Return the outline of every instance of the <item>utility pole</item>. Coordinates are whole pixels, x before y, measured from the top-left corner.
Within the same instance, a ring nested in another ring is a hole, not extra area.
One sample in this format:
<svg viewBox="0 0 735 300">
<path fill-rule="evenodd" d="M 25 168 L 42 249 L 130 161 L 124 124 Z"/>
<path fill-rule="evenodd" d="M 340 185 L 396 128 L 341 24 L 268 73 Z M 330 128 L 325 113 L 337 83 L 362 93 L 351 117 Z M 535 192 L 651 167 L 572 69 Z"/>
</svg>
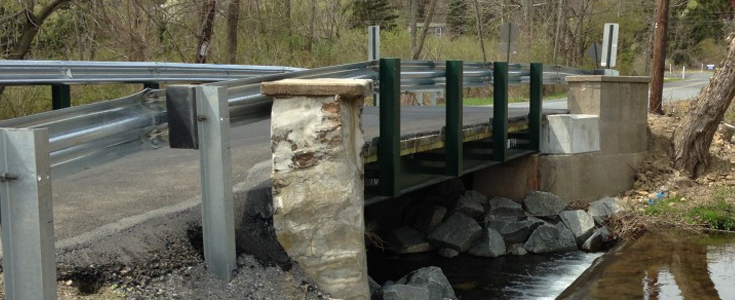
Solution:
<svg viewBox="0 0 735 300">
<path fill-rule="evenodd" d="M 653 55 L 652 78 L 649 106 L 649 112 L 659 114 L 663 114 L 662 103 L 662 99 L 664 75 L 666 50 L 669 7 L 669 0 L 658 0 L 657 7 Z"/>
</svg>

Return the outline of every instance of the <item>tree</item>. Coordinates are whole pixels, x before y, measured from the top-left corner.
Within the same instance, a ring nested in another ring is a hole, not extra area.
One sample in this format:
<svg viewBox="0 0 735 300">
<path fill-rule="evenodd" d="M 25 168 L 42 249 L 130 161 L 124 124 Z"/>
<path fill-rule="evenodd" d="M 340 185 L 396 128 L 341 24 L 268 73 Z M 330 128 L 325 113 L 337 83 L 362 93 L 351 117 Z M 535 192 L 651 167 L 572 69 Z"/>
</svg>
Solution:
<svg viewBox="0 0 735 300">
<path fill-rule="evenodd" d="M 365 28 L 369 26 L 381 26 L 381 29 L 390 30 L 394 29 L 396 26 L 396 20 L 398 16 L 395 12 L 394 7 L 390 4 L 389 0 L 355 0 L 352 4 L 351 8 L 352 14 L 351 23 L 353 28 Z"/>
<path fill-rule="evenodd" d="M 227 45 L 228 63 L 233 64 L 237 64 L 238 36 L 238 28 L 239 18 L 240 4 L 240 0 L 230 0 L 228 9 L 227 14 Z"/>
<path fill-rule="evenodd" d="M 447 25 L 451 33 L 455 35 L 462 35 L 468 31 L 468 6 L 466 0 L 452 0 L 449 5 L 449 11 L 447 15 Z"/>
<path fill-rule="evenodd" d="M 674 138 L 674 163 L 675 167 L 687 173 L 692 177 L 697 177 L 703 174 L 708 166 L 710 155 L 709 150 L 715 133 L 735 95 L 735 32 L 726 39 L 729 45 L 727 54 L 707 86 L 700 93 L 680 127 L 676 130 Z"/>
<path fill-rule="evenodd" d="M 420 58 L 420 55 L 423 49 L 428 31 L 431 23 L 435 14 L 437 4 L 438 0 L 432 0 L 429 11 L 428 16 L 425 16 L 424 23 L 420 37 L 419 37 L 417 46 L 414 50 L 412 57 L 412 59 L 416 60 Z"/>
<path fill-rule="evenodd" d="M 213 30 L 216 4 L 216 0 L 208 0 L 203 3 L 202 10 L 201 27 L 195 60 L 196 63 L 205 63 L 208 51 L 210 46 L 210 42 Z"/>
<path fill-rule="evenodd" d="M 25 19 L 20 36 L 15 42 L 11 42 L 8 48 L 9 52 L 5 55 L 5 59 L 24 59 L 30 50 L 34 39 L 35 39 L 41 27 L 48 17 L 63 5 L 73 1 L 71 0 L 54 0 L 41 7 L 36 13 L 35 6 L 36 8 L 35 1 L 30 0 L 22 2 L 23 8 L 12 15 L 13 17 L 22 15 Z M 9 18 L 2 21 L 9 21 L 13 19 Z"/>
</svg>

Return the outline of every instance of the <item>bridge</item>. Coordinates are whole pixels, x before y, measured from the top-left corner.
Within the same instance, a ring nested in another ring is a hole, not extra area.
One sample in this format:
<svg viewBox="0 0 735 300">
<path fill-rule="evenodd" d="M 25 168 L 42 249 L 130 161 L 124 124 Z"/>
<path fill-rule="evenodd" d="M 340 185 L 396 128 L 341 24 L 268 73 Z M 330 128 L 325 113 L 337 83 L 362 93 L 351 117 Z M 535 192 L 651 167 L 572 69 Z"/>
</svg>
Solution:
<svg viewBox="0 0 735 300">
<path fill-rule="evenodd" d="M 542 110 L 542 84 L 563 83 L 564 76 L 587 74 L 583 71 L 562 67 L 543 68 L 540 64 L 473 63 L 456 61 L 439 62 L 384 60 L 307 70 L 276 67 L 241 67 L 237 73 L 230 67 L 199 70 L 192 66 L 175 76 L 165 76 L 153 66 L 128 66 L 140 73 L 130 76 L 95 76 L 100 68 L 47 63 L 34 77 L 17 69 L 23 64 L 0 66 L 0 85 L 44 84 L 53 86 L 55 111 L 0 122 L 2 133 L 0 147 L 2 186 L 3 258 L 7 295 L 49 300 L 55 287 L 54 241 L 72 238 L 75 232 L 87 232 L 108 222 L 109 208 L 99 209 L 99 193 L 71 200 L 81 184 L 99 184 L 91 190 L 121 189 L 105 183 L 114 182 L 127 186 L 139 184 L 141 193 L 132 192 L 131 199 L 155 189 L 161 183 L 142 178 L 111 179 L 121 176 L 129 177 L 161 157 L 180 156 L 167 160 L 174 164 L 170 174 L 190 167 L 191 154 L 165 148 L 199 148 L 202 164 L 229 165 L 226 155 L 211 155 L 221 153 L 223 144 L 199 144 L 200 136 L 222 133 L 222 128 L 204 128 L 195 134 L 192 130 L 196 126 L 196 104 L 204 100 L 196 91 L 206 86 L 223 91 L 215 100 L 233 128 L 231 137 L 219 136 L 220 141 L 231 138 L 233 160 L 232 167 L 237 174 L 269 156 L 268 119 L 273 100 L 260 93 L 260 83 L 290 78 L 359 78 L 375 80 L 374 106 L 364 107 L 366 204 L 382 201 L 449 179 L 538 152 L 542 115 L 567 112 L 563 110 Z M 92 82 L 144 83 L 149 88 L 121 99 L 68 108 L 68 84 Z M 202 205 L 212 214 L 203 218 L 214 220 L 226 219 L 226 211 L 207 201 L 204 191 L 216 189 L 212 182 L 235 182 L 225 170 L 215 170 L 215 174 L 202 173 Z M 408 91 L 444 91 L 447 105 L 411 107 L 400 105 L 401 93 Z M 466 107 L 462 105 L 464 87 L 493 86 L 494 107 Z M 508 108 L 508 84 L 528 84 L 531 95 L 528 108 Z M 152 198 L 164 198 L 171 189 L 198 194 L 197 187 L 182 187 L 182 182 L 195 182 L 198 176 L 182 175 L 163 180 L 165 186 Z M 65 213 L 52 215 L 52 203 L 60 213 L 87 207 L 90 220 L 81 228 Z M 113 217 L 118 220 L 156 208 L 145 202 L 129 200 L 120 206 L 140 206 Z M 198 86 L 171 86 L 156 90 L 156 83 L 213 82 Z M 205 246 L 231 245 L 235 241 L 209 240 L 205 239 Z M 218 262 L 207 256 L 211 271 L 226 279 L 215 267 Z M 189 72 L 212 72 L 219 69 L 218 74 L 187 76 Z M 51 192 L 51 181 L 55 190 L 69 192 L 65 197 Z M 151 203 L 162 207 L 172 203 L 164 200 Z M 55 74 L 54 67 L 72 70 Z M 26 212 L 31 218 L 18 218 L 19 212 Z M 84 74 L 85 69 L 89 74 L 75 78 L 72 74 Z M 12 268 L 22 263 L 27 265 L 22 269 Z M 224 228 L 204 229 L 218 231 Z"/>
</svg>

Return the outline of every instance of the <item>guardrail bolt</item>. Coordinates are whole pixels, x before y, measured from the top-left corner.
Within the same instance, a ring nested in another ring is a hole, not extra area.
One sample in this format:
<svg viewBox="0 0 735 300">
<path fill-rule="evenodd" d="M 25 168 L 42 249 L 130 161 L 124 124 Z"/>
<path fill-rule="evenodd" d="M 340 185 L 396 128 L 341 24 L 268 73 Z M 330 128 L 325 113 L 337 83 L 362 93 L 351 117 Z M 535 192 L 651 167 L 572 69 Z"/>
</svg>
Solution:
<svg viewBox="0 0 735 300">
<path fill-rule="evenodd" d="M 0 176 L 0 182 L 6 182 L 14 180 L 16 180 L 20 177 L 17 175 L 13 174 L 1 173 Z"/>
</svg>

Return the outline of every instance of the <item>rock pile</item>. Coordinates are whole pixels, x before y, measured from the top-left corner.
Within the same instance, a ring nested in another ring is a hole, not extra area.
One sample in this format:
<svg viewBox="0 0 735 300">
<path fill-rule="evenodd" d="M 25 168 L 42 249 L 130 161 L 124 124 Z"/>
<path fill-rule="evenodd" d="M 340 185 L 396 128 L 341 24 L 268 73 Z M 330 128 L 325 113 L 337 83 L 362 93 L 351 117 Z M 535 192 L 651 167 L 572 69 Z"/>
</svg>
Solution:
<svg viewBox="0 0 735 300">
<path fill-rule="evenodd" d="M 591 203 L 588 210 L 571 210 L 561 198 L 551 193 L 536 191 L 528 193 L 520 202 L 501 197 L 488 198 L 475 191 L 467 190 L 451 208 L 434 204 L 418 209 L 412 224 L 394 230 L 387 239 L 392 250 L 400 254 L 418 253 L 436 250 L 440 255 L 451 258 L 462 253 L 483 257 L 496 257 L 508 254 L 521 255 L 528 253 L 542 253 L 572 251 L 579 249 L 587 251 L 597 251 L 610 235 L 603 223 L 605 218 L 630 208 L 619 198 L 606 197 Z M 406 293 L 414 292 L 408 287 L 395 287 Z"/>
<path fill-rule="evenodd" d="M 439 267 L 426 267 L 414 271 L 403 277 L 396 282 L 386 282 L 381 288 L 377 288 L 373 294 L 372 299 L 393 300 L 457 300 L 451 285 Z"/>
</svg>

